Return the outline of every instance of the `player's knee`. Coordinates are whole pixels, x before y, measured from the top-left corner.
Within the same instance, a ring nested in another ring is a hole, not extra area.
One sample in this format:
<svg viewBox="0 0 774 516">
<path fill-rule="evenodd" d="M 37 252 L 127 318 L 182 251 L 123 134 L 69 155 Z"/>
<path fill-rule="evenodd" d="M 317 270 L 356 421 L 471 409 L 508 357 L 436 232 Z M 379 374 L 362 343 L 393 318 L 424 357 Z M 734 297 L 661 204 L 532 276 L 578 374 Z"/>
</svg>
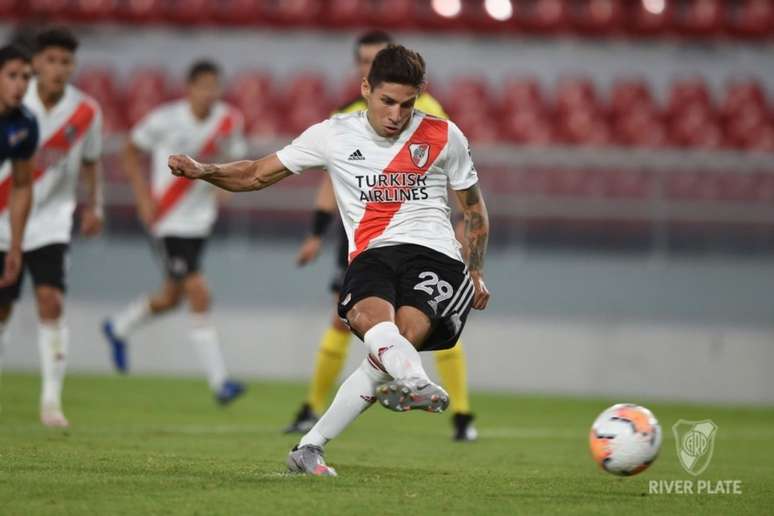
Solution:
<svg viewBox="0 0 774 516">
<path fill-rule="evenodd" d="M 175 287 L 168 287 L 153 297 L 150 302 L 151 311 L 156 314 L 170 310 L 178 306 L 182 297 L 182 293 L 180 289 Z"/>
<path fill-rule="evenodd" d="M 51 287 L 44 286 L 36 289 L 36 294 L 39 317 L 42 320 L 56 320 L 61 317 L 63 310 L 63 299 L 62 292 L 58 289 Z"/>
<path fill-rule="evenodd" d="M 192 275 L 184 281 L 184 288 L 190 307 L 193 312 L 204 312 L 209 310 L 211 302 L 211 296 L 206 283 L 201 275 Z"/>
</svg>

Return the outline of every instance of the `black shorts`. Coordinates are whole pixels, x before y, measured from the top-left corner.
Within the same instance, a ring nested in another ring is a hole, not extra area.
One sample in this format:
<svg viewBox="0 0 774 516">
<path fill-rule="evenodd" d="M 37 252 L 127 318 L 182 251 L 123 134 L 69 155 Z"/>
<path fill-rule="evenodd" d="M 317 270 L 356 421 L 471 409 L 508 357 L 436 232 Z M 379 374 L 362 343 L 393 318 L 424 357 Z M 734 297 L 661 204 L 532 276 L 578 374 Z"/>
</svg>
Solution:
<svg viewBox="0 0 774 516">
<path fill-rule="evenodd" d="M 350 265 L 346 273 L 338 304 L 338 315 L 345 320 L 348 311 L 359 301 L 368 297 L 378 297 L 387 301 L 397 308 L 404 306 L 412 306 L 422 311 L 430 318 L 433 328 L 420 350 L 425 351 L 448 349 L 454 347 L 463 329 L 472 304 L 474 291 L 472 282 L 463 263 L 424 246 L 409 244 L 398 245 L 371 249 L 360 254 Z"/>
<path fill-rule="evenodd" d="M 50 286 L 66 292 L 66 284 L 67 255 L 70 245 L 63 243 L 48 245 L 23 253 L 23 266 L 16 283 L 4 288 L 0 289 L 0 305 L 8 305 L 18 300 L 21 293 L 25 271 L 29 271 L 35 286 Z M 6 252 L 0 252 L 0 275 L 4 270 Z"/>
<path fill-rule="evenodd" d="M 163 237 L 161 240 L 161 249 L 163 257 L 165 270 L 168 278 L 175 281 L 179 281 L 184 279 L 188 276 L 200 271 L 201 263 L 201 259 L 205 245 L 207 239 L 201 238 L 173 237 Z"/>
<path fill-rule="evenodd" d="M 348 266 L 348 239 L 343 224 L 339 224 L 337 235 L 337 240 L 335 252 L 335 270 L 329 286 L 330 290 L 334 293 L 337 294 L 341 292 L 345 274 Z"/>
</svg>

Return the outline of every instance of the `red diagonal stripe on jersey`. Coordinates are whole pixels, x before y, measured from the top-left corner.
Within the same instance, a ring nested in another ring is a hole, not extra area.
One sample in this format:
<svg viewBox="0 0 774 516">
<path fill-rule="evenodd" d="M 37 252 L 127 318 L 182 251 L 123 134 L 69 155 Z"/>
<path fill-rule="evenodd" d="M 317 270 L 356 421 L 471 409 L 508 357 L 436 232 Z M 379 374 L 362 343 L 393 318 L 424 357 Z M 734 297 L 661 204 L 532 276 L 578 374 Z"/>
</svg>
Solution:
<svg viewBox="0 0 774 516">
<path fill-rule="evenodd" d="M 156 211 L 154 215 L 154 224 L 158 222 L 171 211 L 174 206 L 179 202 L 193 185 L 195 181 L 182 177 L 177 177 L 157 199 Z M 197 154 L 197 158 L 206 158 L 212 156 L 217 152 L 218 148 L 217 144 L 219 139 L 226 136 L 232 131 L 235 124 L 235 113 L 229 112 L 223 118 Z"/>
<path fill-rule="evenodd" d="M 39 147 L 39 150 L 56 150 L 66 154 L 76 144 L 89 128 L 95 114 L 95 109 L 88 101 L 82 101 L 76 108 L 73 113 L 67 121 Z M 12 175 L 10 175 L 0 182 L 0 211 L 5 210 L 8 203 L 12 182 Z M 33 181 L 37 180 L 44 175 L 45 169 L 38 167 L 33 172 Z"/>
<path fill-rule="evenodd" d="M 446 145 L 448 136 L 448 121 L 429 117 L 425 117 L 408 140 L 381 174 L 417 173 L 423 176 L 430 168 Z M 350 262 L 366 249 L 369 243 L 384 232 L 392 219 L 404 202 L 368 202 L 363 216 L 355 231 L 355 250 L 350 253 L 349 258 Z M 429 155 L 424 167 L 418 168 L 411 158 L 410 148 L 411 144 L 430 144 Z"/>
</svg>

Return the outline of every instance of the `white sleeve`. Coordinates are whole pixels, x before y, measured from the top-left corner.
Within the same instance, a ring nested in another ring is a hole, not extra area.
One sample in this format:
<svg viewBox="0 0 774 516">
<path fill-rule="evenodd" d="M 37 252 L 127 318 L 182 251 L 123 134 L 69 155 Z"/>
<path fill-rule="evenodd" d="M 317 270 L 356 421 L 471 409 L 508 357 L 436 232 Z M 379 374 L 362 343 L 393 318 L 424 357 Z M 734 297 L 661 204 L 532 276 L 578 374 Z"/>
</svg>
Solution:
<svg viewBox="0 0 774 516">
<path fill-rule="evenodd" d="M 227 143 L 225 150 L 226 158 L 234 161 L 243 159 L 247 153 L 247 143 L 244 134 L 244 119 L 241 113 L 236 111 L 233 115 L 235 118 L 235 124 Z"/>
<path fill-rule="evenodd" d="M 330 119 L 309 127 L 299 136 L 288 145 L 276 153 L 277 157 L 287 169 L 297 175 L 305 169 L 326 167 L 328 161 L 327 156 L 327 150 L 330 131 Z"/>
<path fill-rule="evenodd" d="M 140 149 L 146 152 L 151 152 L 155 146 L 164 136 L 164 125 L 165 113 L 161 110 L 157 109 L 152 111 L 136 124 L 131 133 L 131 142 Z"/>
<path fill-rule="evenodd" d="M 92 162 L 98 161 L 100 159 L 102 152 L 102 112 L 98 105 L 94 104 L 95 112 L 94 119 L 88 131 L 84 140 L 82 159 L 83 161 Z"/>
<path fill-rule="evenodd" d="M 468 140 L 457 126 L 453 123 L 449 121 L 449 129 L 446 153 L 447 152 L 445 167 L 450 187 L 454 190 L 465 190 L 478 182 L 478 175 L 471 157 Z"/>
</svg>

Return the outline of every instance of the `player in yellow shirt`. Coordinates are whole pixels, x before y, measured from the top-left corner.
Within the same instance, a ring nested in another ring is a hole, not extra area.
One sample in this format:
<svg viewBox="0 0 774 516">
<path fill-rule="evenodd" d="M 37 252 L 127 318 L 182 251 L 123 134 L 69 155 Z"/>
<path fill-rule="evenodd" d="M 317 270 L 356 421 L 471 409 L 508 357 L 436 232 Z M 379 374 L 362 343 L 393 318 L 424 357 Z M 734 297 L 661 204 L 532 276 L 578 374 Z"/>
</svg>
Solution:
<svg viewBox="0 0 774 516">
<path fill-rule="evenodd" d="M 326 408 L 329 394 L 345 363 L 351 335 L 349 328 L 339 319 L 335 310 L 331 323 L 321 339 L 314 372 L 307 397 L 292 423 L 285 429 L 286 433 L 305 433 L 311 428 Z M 434 352 L 437 368 L 443 384 L 450 396 L 454 430 L 453 438 L 458 441 L 472 441 L 477 439 L 477 432 L 473 424 L 467 385 L 466 358 L 460 342 L 452 349 Z M 322 237 L 333 218 L 337 207 L 330 178 L 326 173 L 318 191 L 311 235 L 304 240 L 296 261 L 301 267 L 314 260 L 321 249 Z M 371 31 L 358 38 L 355 45 L 355 58 L 360 78 L 367 76 L 373 60 L 377 53 L 393 41 L 390 35 L 382 31 Z M 337 269 L 330 286 L 334 296 L 334 308 L 337 302 L 339 291 L 348 263 L 347 238 L 342 225 L 338 224 Z M 428 93 L 422 93 L 416 101 L 415 109 L 442 118 L 448 118 L 439 102 Z M 335 113 L 346 113 L 366 110 L 366 102 L 360 96 Z"/>
</svg>

